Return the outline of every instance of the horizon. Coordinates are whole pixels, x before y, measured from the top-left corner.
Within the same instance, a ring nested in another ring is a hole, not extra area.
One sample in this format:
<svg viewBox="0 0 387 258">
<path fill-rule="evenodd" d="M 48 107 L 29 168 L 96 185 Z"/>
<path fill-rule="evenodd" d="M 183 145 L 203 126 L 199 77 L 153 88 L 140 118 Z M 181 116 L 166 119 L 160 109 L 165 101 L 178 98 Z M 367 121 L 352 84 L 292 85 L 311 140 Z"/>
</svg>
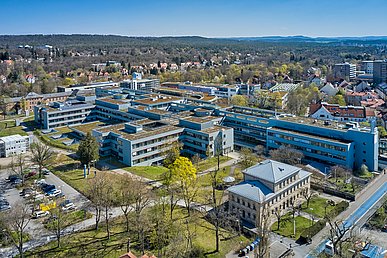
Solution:
<svg viewBox="0 0 387 258">
<path fill-rule="evenodd" d="M 116 36 L 125 37 L 148 38 L 165 38 L 170 37 L 170 38 L 193 37 L 197 37 L 211 39 L 226 39 L 249 38 L 263 38 L 278 37 L 285 38 L 298 37 L 302 37 L 314 39 L 323 38 L 362 38 L 383 37 L 387 37 L 387 35 L 361 35 L 345 36 L 347 35 L 339 36 L 322 36 L 324 35 L 319 36 L 299 35 L 293 34 L 295 35 L 269 35 L 253 36 L 255 35 L 249 36 L 232 36 L 234 35 L 226 36 L 216 36 L 216 37 L 197 35 L 183 35 L 185 34 L 179 35 L 134 35 L 112 34 L 105 34 L 83 33 L 50 33 L 48 34 L 38 33 L 36 34 L 0 34 L 0 36 L 73 36 L 77 35 L 84 36 Z"/>
<path fill-rule="evenodd" d="M 2 21 L 1 35 L 31 35 L 42 34 L 46 35 L 59 34 L 117 35 L 137 37 L 159 37 L 168 36 L 199 35 L 210 38 L 249 37 L 261 37 L 269 35 L 287 36 L 296 35 L 304 35 L 310 37 L 338 37 L 344 35 L 348 37 L 358 37 L 362 35 L 377 36 L 387 34 L 383 25 L 387 2 L 382 0 L 359 1 L 347 0 L 329 0 L 318 2 L 303 0 L 275 0 L 271 1 L 255 0 L 234 1 L 230 0 L 219 0 L 207 1 L 203 0 L 189 1 L 174 0 L 166 1 L 149 0 L 140 4 L 132 0 L 116 0 L 114 4 L 101 0 L 69 0 L 65 1 L 29 0 L 2 0 L 2 6 L 3 10 Z M 353 14 L 360 14 L 354 19 Z M 9 10 L 18 10 L 15 12 Z"/>
</svg>

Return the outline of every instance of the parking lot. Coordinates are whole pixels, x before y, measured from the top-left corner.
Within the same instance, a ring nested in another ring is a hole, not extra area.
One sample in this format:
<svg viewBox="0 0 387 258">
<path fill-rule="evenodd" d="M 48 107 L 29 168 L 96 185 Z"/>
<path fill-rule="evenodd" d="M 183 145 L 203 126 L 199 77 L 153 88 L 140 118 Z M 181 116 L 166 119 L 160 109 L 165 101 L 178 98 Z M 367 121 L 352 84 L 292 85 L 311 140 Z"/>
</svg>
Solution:
<svg viewBox="0 0 387 258">
<path fill-rule="evenodd" d="M 89 203 L 88 199 L 72 188 L 56 176 L 49 172 L 42 181 L 51 188 L 51 191 L 44 192 L 41 184 L 34 184 L 32 178 L 27 181 L 30 186 L 24 188 L 23 197 L 22 194 L 22 189 L 17 179 L 10 181 L 8 179 L 10 175 L 9 170 L 2 170 L 0 173 L 0 204 L 4 207 L 2 212 L 8 210 L 6 207 L 7 204 L 11 210 L 17 203 L 28 203 L 31 208 L 31 217 L 34 218 L 32 200 L 41 199 L 45 203 L 49 203 L 56 200 L 57 205 L 64 204 L 60 207 L 64 210 L 84 209 L 88 210 Z M 31 219 L 27 227 L 27 232 L 32 238 L 36 238 L 50 234 L 46 228 L 45 230 L 43 223 L 42 223 L 46 216 L 42 216 L 41 218 Z M 35 212 L 36 212 L 40 205 L 35 205 Z M 54 196 L 49 193 L 59 193 L 60 193 Z M 19 185 L 19 189 L 15 186 Z M 40 181 L 39 179 L 34 181 Z"/>
</svg>

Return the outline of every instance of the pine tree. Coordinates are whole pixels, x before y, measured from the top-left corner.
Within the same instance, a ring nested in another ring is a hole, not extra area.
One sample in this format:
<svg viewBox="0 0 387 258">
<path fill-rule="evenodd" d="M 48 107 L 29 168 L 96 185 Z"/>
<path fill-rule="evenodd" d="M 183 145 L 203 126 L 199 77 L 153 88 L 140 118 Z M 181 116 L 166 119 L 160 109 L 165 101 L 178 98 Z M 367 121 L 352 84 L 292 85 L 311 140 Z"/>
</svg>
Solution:
<svg viewBox="0 0 387 258">
<path fill-rule="evenodd" d="M 80 142 L 77 153 L 79 159 L 82 164 L 87 166 L 88 170 L 88 174 L 89 174 L 90 168 L 90 164 L 94 161 L 98 160 L 99 158 L 99 150 L 97 142 L 95 138 L 90 134 L 92 133 L 87 133 L 87 134 L 84 139 Z"/>
</svg>

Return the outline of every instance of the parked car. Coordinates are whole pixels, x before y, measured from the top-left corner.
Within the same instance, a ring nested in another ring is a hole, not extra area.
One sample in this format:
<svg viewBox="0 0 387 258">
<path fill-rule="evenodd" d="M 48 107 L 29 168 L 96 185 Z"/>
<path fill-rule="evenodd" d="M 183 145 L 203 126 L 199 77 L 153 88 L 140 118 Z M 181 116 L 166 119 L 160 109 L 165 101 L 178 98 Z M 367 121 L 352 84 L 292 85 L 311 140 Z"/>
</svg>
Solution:
<svg viewBox="0 0 387 258">
<path fill-rule="evenodd" d="M 24 196 L 26 194 L 31 193 L 34 191 L 30 188 L 25 188 L 20 192 L 20 196 Z"/>
<path fill-rule="evenodd" d="M 12 175 L 9 175 L 8 177 L 8 181 L 12 182 L 18 179 L 21 180 L 21 177 L 18 175 L 14 175 L 16 174 Z"/>
<path fill-rule="evenodd" d="M 11 209 L 11 207 L 8 203 L 8 205 L 3 204 L 5 205 L 0 204 L 0 211 L 5 211 Z"/>
<path fill-rule="evenodd" d="M 43 167 L 42 171 L 44 175 L 49 175 L 50 173 L 50 171 L 48 169 L 44 168 Z"/>
<path fill-rule="evenodd" d="M 36 194 L 34 197 L 35 200 L 43 200 L 45 196 L 44 194 Z"/>
<path fill-rule="evenodd" d="M 46 185 L 42 185 L 42 187 L 41 187 L 44 192 L 47 193 L 53 190 L 55 190 L 56 186 L 55 188 L 55 185 L 54 185 L 44 184 Z"/>
<path fill-rule="evenodd" d="M 73 203 L 69 203 L 69 204 L 64 205 L 62 208 L 63 211 L 75 210 L 77 208 Z"/>
<path fill-rule="evenodd" d="M 41 179 L 39 180 L 35 180 L 34 183 L 39 186 L 44 185 L 42 184 L 47 184 L 45 180 L 46 179 Z"/>
<path fill-rule="evenodd" d="M 28 173 L 25 177 L 25 178 L 29 178 L 34 176 L 38 173 L 36 171 L 32 171 Z"/>
<path fill-rule="evenodd" d="M 32 217 L 33 218 L 35 219 L 47 216 L 51 213 L 48 211 L 38 211 L 34 212 L 34 213 Z"/>
<path fill-rule="evenodd" d="M 14 186 L 16 186 L 22 184 L 22 180 L 20 179 L 16 179 L 12 181 L 11 180 L 11 184 Z"/>
<path fill-rule="evenodd" d="M 58 189 L 57 189 L 53 191 L 48 194 L 49 197 L 57 197 L 61 195 L 62 193 L 62 191 Z"/>
</svg>

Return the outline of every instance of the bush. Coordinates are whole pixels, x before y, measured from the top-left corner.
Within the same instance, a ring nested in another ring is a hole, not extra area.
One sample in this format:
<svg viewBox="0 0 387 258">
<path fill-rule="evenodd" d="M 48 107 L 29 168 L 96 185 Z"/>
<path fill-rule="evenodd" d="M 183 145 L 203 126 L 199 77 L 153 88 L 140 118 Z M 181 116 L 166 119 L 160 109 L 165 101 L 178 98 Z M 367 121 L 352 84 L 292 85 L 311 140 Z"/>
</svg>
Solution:
<svg viewBox="0 0 387 258">
<path fill-rule="evenodd" d="M 331 211 L 327 213 L 327 217 L 332 218 L 334 218 L 335 217 L 348 208 L 349 204 L 347 201 L 342 201 L 334 207 L 335 208 L 331 210 Z"/>
<path fill-rule="evenodd" d="M 324 219 L 322 219 L 320 220 L 311 226 L 305 229 L 301 234 L 299 240 L 300 241 L 305 243 L 320 231 L 326 226 L 326 220 Z"/>
</svg>

